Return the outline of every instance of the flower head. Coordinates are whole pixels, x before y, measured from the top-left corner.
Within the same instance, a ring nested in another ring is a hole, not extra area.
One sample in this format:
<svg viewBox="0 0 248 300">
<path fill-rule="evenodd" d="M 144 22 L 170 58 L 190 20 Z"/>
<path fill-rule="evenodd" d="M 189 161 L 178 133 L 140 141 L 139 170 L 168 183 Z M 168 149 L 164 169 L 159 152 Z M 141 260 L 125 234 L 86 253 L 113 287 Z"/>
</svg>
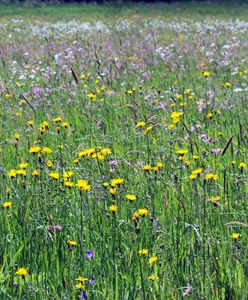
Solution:
<svg viewBox="0 0 248 300">
<path fill-rule="evenodd" d="M 25 277 L 28 276 L 28 272 L 26 268 L 21 267 L 20 269 L 19 267 L 15 274 L 19 276 Z"/>
</svg>

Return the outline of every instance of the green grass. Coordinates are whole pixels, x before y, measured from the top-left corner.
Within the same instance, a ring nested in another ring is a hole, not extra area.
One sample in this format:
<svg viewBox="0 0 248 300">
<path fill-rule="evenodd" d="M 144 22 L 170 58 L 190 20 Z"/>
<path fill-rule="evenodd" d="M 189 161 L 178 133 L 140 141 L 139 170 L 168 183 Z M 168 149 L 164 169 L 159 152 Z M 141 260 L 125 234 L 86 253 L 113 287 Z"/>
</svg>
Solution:
<svg viewBox="0 0 248 300">
<path fill-rule="evenodd" d="M 157 5 L 121 7 L 73 6 L 57 8 L 45 7 L 32 8 L 1 6 L 0 99 L 0 228 L 1 232 L 0 253 L 0 299 L 81 299 L 85 290 L 89 299 L 155 299 L 182 299 L 185 292 L 185 299 L 247 299 L 247 227 L 247 130 L 248 126 L 246 97 L 248 84 L 246 7 L 226 5 Z M 20 268 L 26 268 L 28 275 L 19 276 Z M 84 280 L 80 287 L 78 275 L 95 281 Z M 93 250 L 94 258 L 85 256 L 88 250 Z M 130 194 L 135 196 L 132 202 L 126 198 Z M 100 19 L 103 27 L 94 27 Z M 85 19 L 92 27 L 85 29 Z M 77 19 L 76 25 L 67 22 Z M 31 153 L 34 146 L 38 152 Z"/>
</svg>

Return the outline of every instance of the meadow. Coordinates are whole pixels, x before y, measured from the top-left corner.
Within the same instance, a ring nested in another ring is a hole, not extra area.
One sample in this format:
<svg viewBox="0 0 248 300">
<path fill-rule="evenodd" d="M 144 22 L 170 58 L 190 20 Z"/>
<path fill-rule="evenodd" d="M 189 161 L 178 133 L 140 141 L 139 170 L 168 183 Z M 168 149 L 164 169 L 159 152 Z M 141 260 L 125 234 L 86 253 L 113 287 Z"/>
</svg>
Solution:
<svg viewBox="0 0 248 300">
<path fill-rule="evenodd" d="M 109 300 L 182 299 L 245 300 L 248 296 L 247 210 L 248 72 L 248 5 L 173 4 L 169 5 L 156 4 L 113 7 L 101 6 L 23 7 L 0 5 L 0 183 L 0 299 L 100 299 Z"/>
</svg>

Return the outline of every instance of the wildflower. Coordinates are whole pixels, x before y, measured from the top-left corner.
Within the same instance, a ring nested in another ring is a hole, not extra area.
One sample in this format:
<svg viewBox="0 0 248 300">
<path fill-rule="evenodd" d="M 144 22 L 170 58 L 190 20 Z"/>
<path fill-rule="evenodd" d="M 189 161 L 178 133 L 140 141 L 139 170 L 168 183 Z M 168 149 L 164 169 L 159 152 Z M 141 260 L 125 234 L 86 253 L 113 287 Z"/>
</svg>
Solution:
<svg viewBox="0 0 248 300">
<path fill-rule="evenodd" d="M 152 166 L 150 165 L 145 165 L 143 168 L 144 171 L 148 171 L 152 169 Z"/>
<path fill-rule="evenodd" d="M 148 126 L 145 130 L 145 134 L 149 133 L 152 129 L 153 127 L 153 125 Z"/>
<path fill-rule="evenodd" d="M 149 260 L 149 264 L 155 264 L 157 262 L 158 258 L 157 256 L 152 256 Z"/>
<path fill-rule="evenodd" d="M 87 180 L 78 180 L 77 184 L 76 185 L 81 191 L 85 191 L 86 192 L 91 190 L 91 186 L 89 185 Z"/>
<path fill-rule="evenodd" d="M 140 217 L 141 216 L 137 213 L 139 212 L 134 212 L 132 219 L 134 222 L 138 222 Z"/>
<path fill-rule="evenodd" d="M 211 180 L 215 181 L 220 177 L 216 174 L 212 173 L 208 173 L 206 174 L 205 175 L 205 180 L 209 181 L 213 181 Z"/>
<path fill-rule="evenodd" d="M 11 201 L 7 201 L 3 203 L 3 207 L 6 208 L 10 208 L 12 206 L 12 202 Z"/>
<path fill-rule="evenodd" d="M 116 188 L 111 188 L 109 191 L 112 196 L 115 196 L 117 192 Z"/>
<path fill-rule="evenodd" d="M 29 149 L 29 153 L 37 153 L 41 151 L 41 148 L 38 146 L 33 146 Z"/>
<path fill-rule="evenodd" d="M 206 78 L 210 77 L 210 72 L 206 71 L 205 71 L 202 73 L 204 78 Z"/>
<path fill-rule="evenodd" d="M 108 182 L 104 182 L 103 185 L 106 189 L 109 185 L 109 183 Z"/>
<path fill-rule="evenodd" d="M 94 284 L 96 280 L 94 278 L 90 278 L 89 280 L 89 284 L 92 285 Z"/>
<path fill-rule="evenodd" d="M 165 165 L 161 162 L 159 162 L 155 165 L 159 168 L 161 168 Z"/>
<path fill-rule="evenodd" d="M 32 173 L 32 176 L 37 177 L 39 176 L 40 172 L 38 170 L 34 170 Z"/>
<path fill-rule="evenodd" d="M 19 133 L 15 133 L 14 138 L 18 141 L 19 140 L 21 135 Z"/>
<path fill-rule="evenodd" d="M 85 287 L 80 281 L 77 285 L 76 283 L 76 287 L 75 285 L 76 289 L 85 289 Z"/>
<path fill-rule="evenodd" d="M 58 172 L 53 172 L 49 173 L 49 176 L 53 178 L 54 179 L 59 179 L 60 176 Z"/>
<path fill-rule="evenodd" d="M 114 187 L 117 185 L 120 185 L 124 183 L 124 180 L 120 178 L 116 178 L 116 179 L 111 180 L 111 186 Z"/>
<path fill-rule="evenodd" d="M 74 173 L 73 171 L 65 171 L 63 174 L 63 178 L 66 179 L 70 178 Z"/>
<path fill-rule="evenodd" d="M 138 215 L 143 217 L 147 216 L 149 212 L 148 209 L 144 208 L 140 209 L 138 209 Z"/>
<path fill-rule="evenodd" d="M 18 169 L 20 170 L 16 170 L 16 174 L 19 175 L 25 176 L 26 174 L 26 170 L 22 169 Z"/>
<path fill-rule="evenodd" d="M 197 178 L 197 174 L 191 174 L 189 177 L 190 179 L 195 180 Z"/>
<path fill-rule="evenodd" d="M 18 172 L 14 169 L 12 169 L 8 171 L 7 176 L 12 177 L 10 178 L 16 177 L 17 173 Z"/>
<path fill-rule="evenodd" d="M 136 126 L 137 128 L 142 127 L 143 127 L 147 124 L 143 121 L 141 121 L 137 123 Z"/>
<path fill-rule="evenodd" d="M 246 167 L 246 164 L 243 162 L 241 162 L 238 167 L 242 172 Z"/>
<path fill-rule="evenodd" d="M 141 249 L 140 251 L 139 249 L 139 254 L 140 256 L 144 256 L 148 255 L 148 249 Z"/>
<path fill-rule="evenodd" d="M 32 128 L 34 124 L 34 120 L 28 120 L 27 122 L 28 126 L 29 124 Z"/>
<path fill-rule="evenodd" d="M 74 246 L 78 245 L 76 244 L 78 243 L 74 240 L 69 240 L 68 239 L 67 244 L 69 247 Z"/>
<path fill-rule="evenodd" d="M 240 238 L 241 235 L 238 233 L 233 233 L 231 236 L 231 238 L 234 240 L 238 240 L 236 239 Z"/>
<path fill-rule="evenodd" d="M 229 82 L 225 82 L 224 86 L 227 88 L 229 88 L 233 85 Z"/>
<path fill-rule="evenodd" d="M 15 273 L 16 275 L 21 276 L 24 278 L 24 277 L 28 276 L 28 272 L 26 268 L 20 267 L 22 268 L 18 268 L 18 269 Z"/>
<path fill-rule="evenodd" d="M 217 196 L 213 197 L 211 197 L 210 200 L 213 201 L 217 202 L 221 200 L 221 197 Z"/>
<path fill-rule="evenodd" d="M 47 147 L 43 147 L 41 151 L 41 153 L 46 154 L 51 154 L 53 152 L 51 148 Z"/>
<path fill-rule="evenodd" d="M 160 279 L 155 275 L 151 275 L 147 277 L 149 278 L 148 279 L 152 281 L 154 281 Z"/>
<path fill-rule="evenodd" d="M 183 156 L 188 153 L 188 150 L 186 149 L 180 149 L 175 152 L 181 156 Z"/>
<path fill-rule="evenodd" d="M 56 117 L 58 118 L 54 118 L 53 121 L 53 122 L 58 123 L 59 123 L 63 120 L 62 119 L 61 117 Z"/>
<path fill-rule="evenodd" d="M 19 165 L 20 169 L 24 169 L 28 167 L 28 163 L 20 163 Z"/>
<path fill-rule="evenodd" d="M 51 168 L 53 166 L 53 162 L 50 160 L 48 160 L 46 164 L 48 168 Z"/>
<path fill-rule="evenodd" d="M 61 124 L 63 126 L 61 127 L 68 128 L 69 124 L 68 122 L 64 122 Z"/>
<path fill-rule="evenodd" d="M 83 282 L 88 281 L 88 278 L 80 276 L 79 275 L 76 279 L 76 281 Z"/>
<path fill-rule="evenodd" d="M 193 169 L 192 174 L 197 175 L 201 174 L 203 172 L 203 168 L 198 168 L 194 170 Z"/>
<path fill-rule="evenodd" d="M 116 214 L 116 213 L 118 209 L 117 205 L 114 204 L 109 207 L 110 212 L 112 212 L 112 214 Z"/>
<path fill-rule="evenodd" d="M 127 194 L 126 197 L 130 202 L 134 201 L 138 198 L 136 196 L 131 194 Z"/>
<path fill-rule="evenodd" d="M 212 112 L 208 112 L 207 115 L 208 119 L 212 119 L 213 115 L 213 113 Z"/>
<path fill-rule="evenodd" d="M 83 255 L 89 259 L 93 259 L 94 255 L 94 254 L 93 250 L 89 250 Z"/>
<path fill-rule="evenodd" d="M 70 181 L 64 181 L 63 185 L 64 183 L 64 186 L 69 187 L 73 187 L 74 185 L 74 183 Z"/>
<path fill-rule="evenodd" d="M 83 290 L 81 296 L 80 295 L 81 299 L 87 300 L 87 295 L 85 290 Z"/>
</svg>

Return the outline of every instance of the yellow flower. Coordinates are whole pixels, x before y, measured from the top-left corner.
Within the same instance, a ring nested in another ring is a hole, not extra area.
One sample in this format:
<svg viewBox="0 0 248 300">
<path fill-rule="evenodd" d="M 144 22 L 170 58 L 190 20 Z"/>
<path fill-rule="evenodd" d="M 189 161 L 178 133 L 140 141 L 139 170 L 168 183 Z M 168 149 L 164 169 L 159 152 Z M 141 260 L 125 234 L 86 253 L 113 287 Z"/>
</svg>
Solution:
<svg viewBox="0 0 248 300">
<path fill-rule="evenodd" d="M 137 123 L 136 126 L 137 128 L 142 127 L 143 127 L 147 124 L 143 121 L 141 121 Z"/>
<path fill-rule="evenodd" d="M 241 162 L 238 167 L 241 171 L 242 170 L 246 168 L 246 164 L 243 162 Z"/>
<path fill-rule="evenodd" d="M 59 123 L 63 120 L 62 119 L 61 117 L 56 117 L 58 118 L 54 118 L 53 121 L 53 122 L 58 123 Z"/>
<path fill-rule="evenodd" d="M 76 283 L 76 287 L 75 285 L 76 289 L 85 289 L 85 287 L 80 281 L 77 285 Z"/>
<path fill-rule="evenodd" d="M 188 153 L 188 150 L 186 149 L 180 149 L 176 151 L 176 153 L 182 156 Z"/>
<path fill-rule="evenodd" d="M 138 215 L 143 217 L 147 216 L 149 212 L 148 209 L 144 208 L 140 209 L 138 209 Z"/>
<path fill-rule="evenodd" d="M 19 165 L 20 169 L 24 169 L 28 167 L 28 163 L 20 163 Z"/>
<path fill-rule="evenodd" d="M 112 214 L 116 214 L 116 213 L 118 209 L 117 205 L 114 204 L 109 207 L 110 212 L 114 213 Z"/>
<path fill-rule="evenodd" d="M 26 174 L 26 170 L 22 169 L 18 169 L 20 170 L 16 170 L 16 174 L 19 175 L 25 176 Z"/>
<path fill-rule="evenodd" d="M 76 246 L 77 244 L 78 243 L 74 240 L 68 240 L 67 242 L 68 246 Z"/>
<path fill-rule="evenodd" d="M 74 173 L 73 171 L 65 171 L 63 174 L 63 178 L 66 179 L 70 178 Z"/>
<path fill-rule="evenodd" d="M 17 173 L 18 172 L 14 169 L 12 169 L 8 171 L 7 176 L 12 177 L 16 177 Z"/>
<path fill-rule="evenodd" d="M 110 192 L 112 196 L 116 195 L 117 191 L 115 188 L 112 188 L 108 191 Z"/>
<path fill-rule="evenodd" d="M 228 88 L 232 86 L 233 85 L 229 82 L 225 82 L 225 84 L 224 84 L 226 88 Z"/>
<path fill-rule="evenodd" d="M 127 194 L 126 197 L 130 202 L 134 201 L 138 198 L 136 196 L 131 194 Z"/>
<path fill-rule="evenodd" d="M 197 178 L 197 174 L 191 174 L 189 177 L 190 179 L 195 180 Z"/>
<path fill-rule="evenodd" d="M 212 201 L 216 201 L 217 202 L 221 200 L 221 197 L 217 196 L 213 197 L 211 197 L 210 200 Z"/>
<path fill-rule="evenodd" d="M 85 191 L 86 192 L 91 190 L 91 186 L 89 185 L 87 180 L 78 180 L 76 185 L 81 191 Z"/>
<path fill-rule="evenodd" d="M 12 202 L 11 201 L 7 201 L 3 203 L 3 207 L 6 208 L 10 208 L 12 206 Z"/>
<path fill-rule="evenodd" d="M 39 176 L 40 172 L 38 170 L 34 170 L 32 173 L 32 176 L 36 177 Z"/>
<path fill-rule="evenodd" d="M 145 130 L 145 134 L 149 133 L 152 129 L 153 127 L 153 125 L 148 126 Z"/>
<path fill-rule="evenodd" d="M 151 264 L 155 264 L 157 262 L 158 258 L 157 256 L 152 256 L 149 260 L 150 265 Z"/>
<path fill-rule="evenodd" d="M 108 182 L 104 182 L 103 185 L 105 188 L 109 186 L 109 183 Z"/>
<path fill-rule="evenodd" d="M 197 175 L 201 174 L 203 172 L 203 168 L 198 168 L 194 170 L 193 169 L 192 174 Z"/>
<path fill-rule="evenodd" d="M 88 281 L 88 278 L 80 276 L 79 275 L 76 279 L 76 281 L 83 282 Z"/>
<path fill-rule="evenodd" d="M 179 112 L 175 111 L 176 112 L 172 112 L 171 117 L 173 119 L 180 119 L 180 118 L 183 114 L 183 112 Z"/>
<path fill-rule="evenodd" d="M 240 234 L 238 233 L 233 233 L 231 236 L 232 239 L 237 240 L 240 236 Z"/>
<path fill-rule="evenodd" d="M 148 255 L 148 249 L 141 249 L 140 251 L 139 249 L 139 254 L 140 256 L 144 256 Z"/>
<path fill-rule="evenodd" d="M 50 160 L 48 160 L 46 164 L 48 168 L 51 168 L 53 166 L 53 162 Z"/>
<path fill-rule="evenodd" d="M 38 146 L 33 146 L 29 149 L 29 153 L 37 153 L 41 151 L 41 148 Z"/>
<path fill-rule="evenodd" d="M 207 78 L 210 77 L 210 72 L 206 71 L 205 71 L 201 74 L 203 74 L 203 77 Z"/>
<path fill-rule="evenodd" d="M 51 154 L 53 152 L 51 148 L 47 147 L 43 147 L 41 151 L 43 154 Z"/>
<path fill-rule="evenodd" d="M 149 278 L 148 279 L 152 281 L 154 281 L 160 279 L 155 275 L 151 275 L 147 277 Z"/>
<path fill-rule="evenodd" d="M 58 172 L 53 172 L 49 173 L 49 176 L 53 178 L 54 179 L 59 179 L 60 176 Z"/>
<path fill-rule="evenodd" d="M 216 174 L 212 173 L 209 173 L 205 174 L 205 180 L 210 181 L 212 180 L 215 181 L 220 177 Z"/>
<path fill-rule="evenodd" d="M 114 187 L 117 185 L 120 185 L 124 183 L 124 180 L 120 178 L 116 178 L 116 179 L 111 180 L 111 186 Z"/>
<path fill-rule="evenodd" d="M 132 219 L 134 222 L 138 222 L 138 221 L 140 217 L 138 213 L 136 212 L 134 212 Z"/>
<path fill-rule="evenodd" d="M 28 126 L 29 124 L 32 128 L 34 124 L 34 120 L 28 120 L 27 122 Z"/>
<path fill-rule="evenodd" d="M 148 171 L 152 169 L 152 166 L 150 165 L 145 165 L 143 168 L 144 171 Z"/>
<path fill-rule="evenodd" d="M 21 135 L 19 133 L 15 133 L 14 138 L 17 140 L 19 140 Z"/>
<path fill-rule="evenodd" d="M 212 112 L 209 112 L 208 111 L 207 116 L 210 120 L 213 116 L 213 113 Z"/>
<path fill-rule="evenodd" d="M 28 272 L 27 269 L 22 267 L 23 268 L 18 268 L 18 269 L 15 273 L 16 275 L 24 277 L 28 276 Z"/>
<path fill-rule="evenodd" d="M 62 125 L 62 127 L 67 128 L 69 125 L 69 123 L 67 122 L 63 122 Z"/>
<path fill-rule="evenodd" d="M 165 165 L 161 162 L 159 162 L 155 165 L 159 168 L 160 168 L 164 166 Z"/>
<path fill-rule="evenodd" d="M 64 186 L 69 187 L 73 187 L 74 185 L 74 183 L 69 181 L 64 181 Z"/>
</svg>

